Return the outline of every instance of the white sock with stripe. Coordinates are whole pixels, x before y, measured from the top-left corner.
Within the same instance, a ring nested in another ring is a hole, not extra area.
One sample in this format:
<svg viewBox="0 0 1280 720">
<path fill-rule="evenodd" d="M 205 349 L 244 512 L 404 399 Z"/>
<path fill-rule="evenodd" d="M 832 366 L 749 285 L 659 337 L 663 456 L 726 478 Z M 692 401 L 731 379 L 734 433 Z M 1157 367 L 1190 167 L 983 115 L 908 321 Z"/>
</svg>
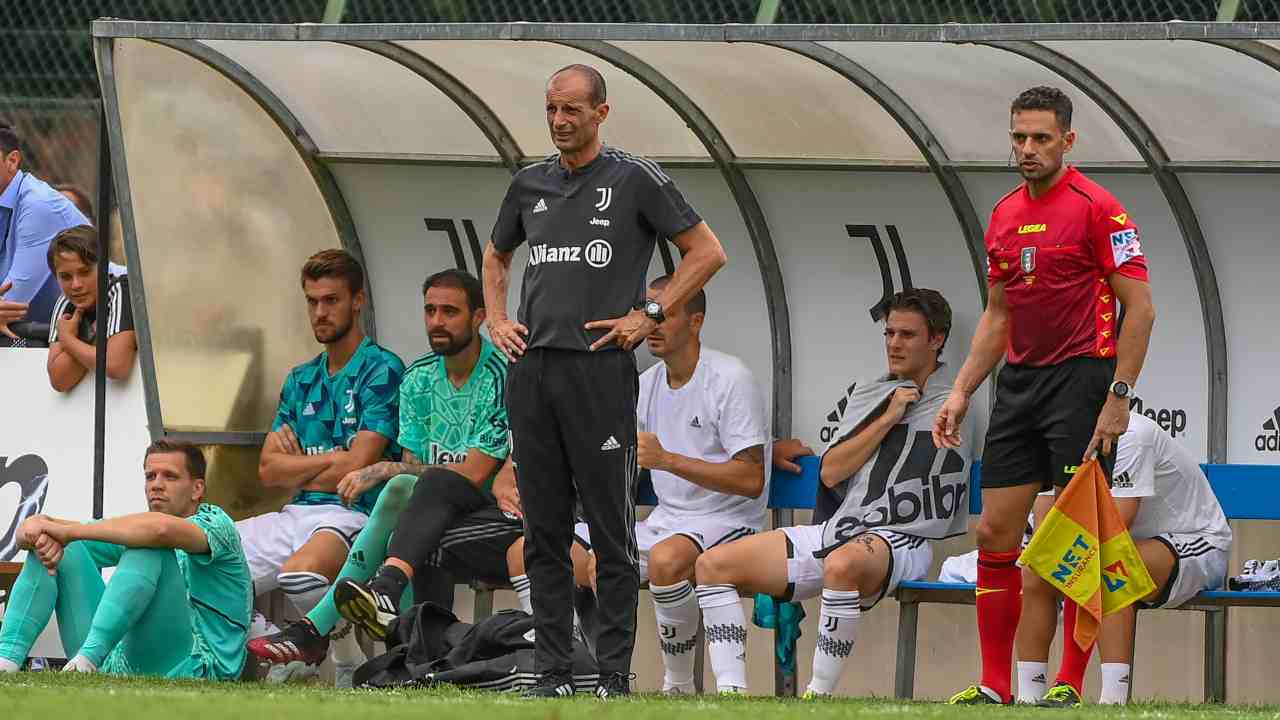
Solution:
<svg viewBox="0 0 1280 720">
<path fill-rule="evenodd" d="M 1044 698 L 1048 690 L 1047 681 L 1048 662 L 1018 661 L 1016 665 L 1018 681 L 1015 702 L 1033 704 Z"/>
<path fill-rule="evenodd" d="M 1127 663 L 1101 663 L 1100 667 L 1101 673 L 1102 687 L 1098 704 L 1127 704 L 1131 679 L 1131 665 Z"/>
<path fill-rule="evenodd" d="M 367 659 L 363 650 L 358 643 L 355 627 L 348 621 L 340 618 L 330 635 L 331 641 L 330 649 L 331 657 L 335 665 L 344 665 L 348 666 L 361 664 Z"/>
<path fill-rule="evenodd" d="M 807 690 L 825 696 L 833 694 L 846 662 L 853 650 L 860 613 L 860 593 L 856 590 L 846 591 L 823 588 L 818 634 L 813 663 L 813 674 Z"/>
<path fill-rule="evenodd" d="M 703 614 L 709 652 L 718 690 L 722 692 L 738 692 L 746 689 L 746 647 L 747 631 L 745 614 L 736 588 L 731 585 L 699 585 L 695 590 Z"/>
<path fill-rule="evenodd" d="M 277 581 L 291 603 L 300 614 L 305 616 L 323 599 L 328 590 L 330 583 L 328 579 L 323 575 L 311 572 L 285 572 L 277 575 Z"/>
<path fill-rule="evenodd" d="M 684 580 L 673 585 L 663 586 L 650 584 L 650 590 L 654 598 L 656 621 L 658 626 L 659 642 L 665 671 L 663 691 L 677 690 L 687 694 L 694 694 L 694 671 L 698 617 L 699 610 L 697 597 L 691 582 Z"/>
<path fill-rule="evenodd" d="M 526 574 L 521 575 L 510 578 L 510 582 L 517 596 L 518 603 L 521 610 L 531 615 L 533 613 L 531 601 L 531 582 Z"/>
</svg>

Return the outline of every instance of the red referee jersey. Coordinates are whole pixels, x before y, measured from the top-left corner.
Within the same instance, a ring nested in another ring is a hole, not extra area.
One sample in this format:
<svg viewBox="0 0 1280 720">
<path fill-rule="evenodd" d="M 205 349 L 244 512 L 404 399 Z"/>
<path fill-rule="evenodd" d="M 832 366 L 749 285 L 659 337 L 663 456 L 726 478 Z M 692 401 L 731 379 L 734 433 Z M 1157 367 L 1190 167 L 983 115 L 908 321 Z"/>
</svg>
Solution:
<svg viewBox="0 0 1280 720">
<path fill-rule="evenodd" d="M 1145 282 L 1149 276 L 1141 248 L 1138 229 L 1120 203 L 1106 190 L 1071 166 L 1060 181 L 1039 198 L 1032 198 L 1024 184 L 1001 199 L 994 208 L 986 235 L 989 286 L 1003 284 L 1012 316 L 1007 361 L 1018 365 L 1048 366 L 1079 356 L 1114 357 L 1116 350 L 1116 300 L 1107 279 L 1114 272 Z"/>
</svg>

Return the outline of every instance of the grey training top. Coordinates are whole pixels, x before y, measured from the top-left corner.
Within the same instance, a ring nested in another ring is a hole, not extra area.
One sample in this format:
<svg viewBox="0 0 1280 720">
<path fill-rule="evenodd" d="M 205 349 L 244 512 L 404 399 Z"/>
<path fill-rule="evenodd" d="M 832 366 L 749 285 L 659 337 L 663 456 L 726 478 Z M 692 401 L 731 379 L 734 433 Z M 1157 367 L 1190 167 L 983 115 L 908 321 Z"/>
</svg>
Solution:
<svg viewBox="0 0 1280 720">
<path fill-rule="evenodd" d="M 585 322 L 623 316 L 645 298 L 645 277 L 658 236 L 670 238 L 702 221 L 657 163 L 606 145 L 594 161 L 576 170 L 565 170 L 556 154 L 519 171 L 512 180 L 494 226 L 492 239 L 497 250 L 509 253 L 527 240 L 531 252 L 524 272 L 518 320 L 529 329 L 528 346 L 584 351 L 605 332 L 584 330 Z"/>
</svg>

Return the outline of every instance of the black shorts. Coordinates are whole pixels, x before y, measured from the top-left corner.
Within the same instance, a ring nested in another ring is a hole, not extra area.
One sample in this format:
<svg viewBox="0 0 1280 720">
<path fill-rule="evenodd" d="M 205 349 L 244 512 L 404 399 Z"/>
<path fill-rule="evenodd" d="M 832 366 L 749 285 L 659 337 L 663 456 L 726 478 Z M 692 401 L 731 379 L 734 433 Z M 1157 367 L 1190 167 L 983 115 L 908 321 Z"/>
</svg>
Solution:
<svg viewBox="0 0 1280 720">
<path fill-rule="evenodd" d="M 458 520 L 444 532 L 439 548 L 427 559 L 429 564 L 447 569 L 458 580 L 479 580 L 497 585 L 505 585 L 509 580 L 507 561 L 507 549 L 523 535 L 523 524 L 521 520 L 500 510 L 495 504 L 481 508 Z"/>
<path fill-rule="evenodd" d="M 988 429 L 982 461 L 981 485 L 984 489 L 1039 484 L 1043 490 L 1065 486 L 1076 472 L 1091 439 L 1114 376 L 1115 360 L 1087 357 L 1076 357 L 1051 366 L 1038 367 L 1007 365 L 1000 371 L 997 380 L 995 404 Z M 1109 480 L 1114 459 L 1114 448 L 1111 456 L 1099 456 Z"/>
</svg>

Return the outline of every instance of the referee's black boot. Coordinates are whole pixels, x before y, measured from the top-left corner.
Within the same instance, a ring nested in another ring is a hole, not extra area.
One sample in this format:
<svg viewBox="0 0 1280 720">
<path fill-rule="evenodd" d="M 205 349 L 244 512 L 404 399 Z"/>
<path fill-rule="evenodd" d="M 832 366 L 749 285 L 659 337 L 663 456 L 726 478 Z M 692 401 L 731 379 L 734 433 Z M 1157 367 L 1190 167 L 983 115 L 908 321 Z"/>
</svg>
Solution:
<svg viewBox="0 0 1280 720">
<path fill-rule="evenodd" d="M 631 695 L 630 682 L 636 675 L 615 672 L 601 675 L 596 690 L 596 697 L 602 699 L 613 699 Z"/>
<path fill-rule="evenodd" d="M 527 689 L 522 693 L 522 697 L 528 699 L 556 698 L 571 697 L 575 694 L 576 690 L 573 676 L 568 673 L 543 673 L 539 678 L 534 686 Z"/>
</svg>

